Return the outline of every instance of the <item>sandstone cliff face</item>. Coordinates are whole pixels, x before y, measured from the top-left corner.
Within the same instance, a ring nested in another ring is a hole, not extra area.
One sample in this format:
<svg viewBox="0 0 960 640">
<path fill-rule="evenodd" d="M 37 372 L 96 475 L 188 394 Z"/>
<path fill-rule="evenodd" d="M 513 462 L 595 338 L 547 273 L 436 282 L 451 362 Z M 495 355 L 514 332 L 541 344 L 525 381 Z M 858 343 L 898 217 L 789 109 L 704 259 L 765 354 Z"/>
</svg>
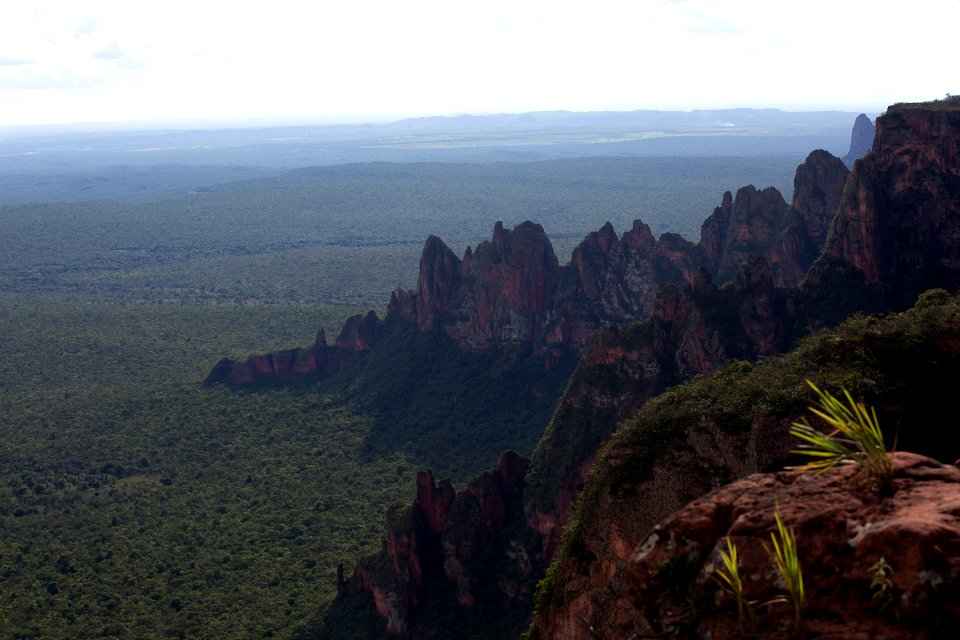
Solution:
<svg viewBox="0 0 960 640">
<path fill-rule="evenodd" d="M 785 350 L 791 339 L 795 305 L 794 295 L 778 286 L 765 259 L 745 252 L 731 284 L 720 288 L 703 265 L 703 249 L 671 233 L 655 241 L 647 226 L 638 221 L 619 239 L 610 224 L 589 235 L 574 251 L 570 265 L 560 269 L 551 308 L 541 332 L 544 348 L 570 349 L 585 355 L 535 455 L 533 470 L 526 476 L 522 515 L 517 511 L 510 523 L 510 561 L 500 563 L 499 570 L 518 576 L 507 591 L 529 607 L 530 590 L 553 556 L 573 501 L 584 485 L 600 445 L 634 409 L 663 389 L 696 374 L 709 375 L 730 358 L 753 359 Z M 429 294 L 398 292 L 391 301 L 390 312 L 417 323 L 422 330 L 438 327 L 468 349 L 488 345 L 494 332 L 464 330 L 483 325 L 480 319 L 496 317 L 489 307 L 476 304 L 485 289 L 476 282 L 499 283 L 506 273 L 477 265 L 498 263 L 483 256 L 498 246 L 510 248 L 519 229 L 498 243 L 507 233 L 498 226 L 492 243 L 486 243 L 460 261 L 437 239 L 429 240 L 421 262 L 420 289 Z M 803 214 L 789 209 L 775 190 L 746 189 L 736 216 L 712 221 L 723 238 L 736 221 L 767 242 L 778 233 L 785 216 L 793 212 L 805 249 L 814 244 L 806 225 L 823 237 L 826 229 L 818 227 L 831 197 L 837 198 L 835 159 L 824 152 L 813 154 L 798 170 Z M 501 578 L 484 574 L 470 582 L 488 590 Z M 458 606 L 472 607 L 472 591 L 458 588 Z M 445 550 L 443 566 L 458 566 Z M 724 259 L 730 248 L 718 245 L 717 256 Z M 735 206 L 731 195 L 725 198 L 732 215 Z M 751 222 L 757 210 L 768 217 Z M 518 255 L 536 256 L 542 253 L 526 251 Z M 827 175 L 835 181 L 818 184 Z M 401 614 L 385 614 L 387 621 Z"/>
<path fill-rule="evenodd" d="M 875 136 L 876 128 L 873 122 L 864 114 L 860 114 L 856 119 L 852 130 L 850 147 L 848 153 L 844 156 L 843 161 L 846 166 L 851 169 L 854 167 L 855 162 L 871 150 Z"/>
<path fill-rule="evenodd" d="M 960 438 L 942 428 L 935 407 L 960 380 L 960 302 L 948 297 L 929 296 L 915 311 L 883 318 L 868 318 L 847 322 L 835 332 L 804 343 L 797 352 L 754 366 L 742 361 L 721 369 L 713 377 L 682 385 L 647 402 L 619 428 L 602 450 L 579 510 L 571 516 L 570 531 L 563 541 L 552 581 L 544 585 L 536 620 L 538 638 L 623 638 L 625 630 L 638 623 L 637 605 L 629 588 L 630 563 L 635 551 L 656 524 L 699 496 L 748 474 L 778 468 L 789 461 L 795 440 L 787 434 L 791 423 L 805 416 L 809 397 L 801 381 L 807 376 L 826 388 L 838 389 L 842 384 L 878 407 L 882 425 L 900 425 L 898 445 L 952 462 L 960 453 Z"/>
<path fill-rule="evenodd" d="M 205 388 L 219 383 L 235 386 L 265 386 L 309 384 L 339 372 L 352 360 L 355 354 L 370 349 L 379 337 L 381 332 L 380 324 L 375 312 L 371 311 L 364 315 L 354 315 L 346 321 L 333 347 L 327 345 L 324 330 L 320 329 L 312 346 L 308 348 L 295 348 L 251 356 L 244 360 L 220 359 L 201 384 Z"/>
<path fill-rule="evenodd" d="M 610 223 L 588 235 L 574 251 L 571 263 L 561 268 L 542 226 L 526 221 L 509 230 L 497 222 L 491 238 L 459 258 L 437 237 L 428 237 L 421 256 L 417 291 L 394 291 L 387 309 L 390 315 L 414 322 L 421 332 L 442 331 L 467 352 L 517 347 L 551 355 L 548 364 L 568 354 L 582 354 L 593 332 L 604 326 L 633 322 L 652 315 L 657 294 L 664 286 L 691 283 L 702 265 L 718 283 L 731 279 L 742 263 L 755 254 L 766 257 L 776 286 L 795 286 L 819 252 L 846 175 L 840 162 L 824 151 L 814 151 L 796 171 L 794 207 L 789 207 L 773 187 L 759 191 L 751 186 L 738 190 L 736 198 L 726 192 L 720 205 L 704 223 L 699 246 L 669 232 L 656 241 L 647 226 L 638 220 L 619 239 Z M 337 352 L 318 342 L 313 347 L 253 356 L 246 361 L 220 360 L 203 384 L 224 383 L 232 385 L 307 384 L 337 372 L 350 360 L 349 354 L 367 351 L 383 331 L 373 312 L 349 319 L 336 340 Z"/>
<path fill-rule="evenodd" d="M 508 520 L 506 540 L 512 550 L 500 569 L 535 577 L 558 545 L 558 532 L 596 459 L 599 445 L 621 420 L 658 390 L 697 373 L 710 374 L 729 358 L 753 359 L 783 351 L 805 330 L 819 290 L 840 292 L 836 307 L 850 311 L 864 299 L 814 277 L 800 293 L 778 285 L 794 284 L 810 259 L 810 247 L 826 236 L 823 225 L 840 193 L 845 174 L 828 155 L 814 151 L 798 172 L 794 202 L 790 208 L 777 195 L 746 188 L 739 211 L 730 193 L 705 226 L 701 246 L 692 247 L 680 238 L 664 236 L 655 245 L 639 223 L 619 240 L 609 227 L 589 236 L 569 271 L 562 269 L 557 280 L 554 308 L 566 311 L 546 316 L 549 328 L 540 333 L 546 345 L 585 345 L 584 357 L 526 476 L 521 520 Z M 793 445 L 785 435 L 789 422 L 805 414 L 802 378 L 821 370 L 821 384 L 843 384 L 878 399 L 890 391 L 884 409 L 894 422 L 937 425 L 937 414 L 924 411 L 958 382 L 955 325 L 917 313 L 902 323 L 915 328 L 940 327 L 934 337 L 920 337 L 870 318 L 855 330 L 801 349 L 794 368 L 785 373 L 737 364 L 699 385 L 714 385 L 712 409 L 696 389 L 654 399 L 639 411 L 657 413 L 662 419 L 626 442 L 623 428 L 602 453 L 582 511 L 574 515 L 553 583 L 548 585 L 536 628 L 546 637 L 594 637 L 589 626 L 625 620 L 635 609 L 628 593 L 620 591 L 629 552 L 657 521 L 705 492 L 751 472 L 781 466 Z M 624 288 L 623 279 L 604 277 L 606 272 L 632 273 L 633 282 L 645 282 L 658 256 L 681 276 L 654 298 L 652 319 L 621 327 L 603 326 L 593 339 L 582 341 L 591 321 L 563 325 L 564 318 L 589 318 L 588 309 L 613 321 L 629 307 L 622 300 L 643 304 L 642 286 Z M 940 190 L 956 178 L 956 161 L 925 149 L 926 141 L 909 154 L 920 163 L 900 191 Z M 960 455 L 958 443 L 944 441 L 941 429 L 935 435 L 901 434 L 901 446 L 942 455 Z M 450 292 L 444 314 L 459 304 L 458 286 L 463 289 L 463 265 L 474 257 L 471 251 L 462 260 L 459 286 L 453 277 L 421 278 L 421 282 L 451 283 L 431 289 Z M 420 317 L 415 296 L 400 292 L 390 306 L 412 320 Z M 853 250 L 831 263 L 861 274 L 855 263 L 870 253 Z M 875 350 L 892 343 L 905 346 L 884 361 Z M 438 273 L 450 273 L 449 258 L 427 260 Z M 721 266 L 734 278 L 723 288 L 713 282 Z M 917 253 L 910 235 L 900 237 L 903 255 Z M 471 581 L 479 589 L 500 584 L 495 576 Z M 863 180 L 872 179 L 867 160 L 857 166 Z M 945 122 L 945 136 L 956 141 L 954 123 Z M 521 578 L 507 591 L 525 596 Z M 457 596 L 462 612 L 470 598 Z M 882 144 L 897 145 L 895 135 Z M 685 414 L 684 403 L 698 409 Z M 909 142 L 913 134 L 905 133 L 899 139 Z"/>
<path fill-rule="evenodd" d="M 704 267 L 699 270 L 690 285 L 665 287 L 658 295 L 651 320 L 621 328 L 609 327 L 597 333 L 583 356 L 556 413 L 535 452 L 524 501 L 528 525 L 542 536 L 543 562 L 549 563 L 574 498 L 582 489 L 600 446 L 632 411 L 663 390 L 695 375 L 710 375 L 725 362 L 735 358 L 752 360 L 786 350 L 791 340 L 795 303 L 791 292 L 775 287 L 767 263 L 756 255 L 742 265 L 733 282 L 722 288 L 716 285 Z"/>
<path fill-rule="evenodd" d="M 704 257 L 704 263 L 718 281 L 724 282 L 731 278 L 740 265 L 752 255 L 762 255 L 769 263 L 774 281 L 778 286 L 797 286 L 821 251 L 829 226 L 840 200 L 849 172 L 840 160 L 823 150 L 814 150 L 797 169 L 794 182 L 794 195 L 792 204 L 789 208 L 777 190 L 770 188 L 759 191 L 751 186 L 740 189 L 734 198 L 729 192 L 725 193 L 721 204 L 702 224 L 700 247 Z"/>
<path fill-rule="evenodd" d="M 474 252 L 468 248 L 463 260 L 459 260 L 438 238 L 430 237 L 422 258 L 417 292 L 396 292 L 387 311 L 416 322 L 421 331 L 438 326 L 464 349 L 480 351 L 502 346 L 533 343 L 539 336 L 556 288 L 560 267 L 551 245 L 541 226 L 527 221 L 508 232 L 499 221 L 495 226 L 492 240 L 481 243 Z"/>
<path fill-rule="evenodd" d="M 919 638 L 956 637 L 960 628 L 960 469 L 908 452 L 893 454 L 895 495 L 881 498 L 858 483 L 857 467 L 843 466 L 821 475 L 798 471 L 751 475 L 694 501 L 657 525 L 647 538 L 626 553 L 624 570 L 627 581 L 619 630 L 605 630 L 602 637 L 628 637 L 630 633 L 650 630 L 659 637 L 711 637 L 717 640 L 792 634 L 794 623 L 789 602 L 756 611 L 756 618 L 739 624 L 736 606 L 714 580 L 727 539 L 736 545 L 747 599 L 760 602 L 785 594 L 778 571 L 765 548 L 775 527 L 775 510 L 795 533 L 806 593 L 803 624 L 807 637 Z M 880 559 L 887 564 L 889 584 L 883 591 L 874 584 Z M 691 615 L 690 597 L 701 597 L 705 609 Z"/>
<path fill-rule="evenodd" d="M 428 471 L 417 475 L 417 494 L 412 506 L 389 515 L 382 553 L 359 562 L 349 581 L 339 581 L 340 597 L 332 606 L 335 610 L 360 592 L 370 593 L 388 635 L 411 638 L 446 637 L 452 623 L 468 629 L 476 607 L 489 612 L 492 608 L 508 615 L 511 603 L 522 595 L 529 599 L 530 565 L 524 558 L 525 550 L 503 534 L 510 521 L 515 521 L 529 460 L 512 452 L 503 453 L 497 468 L 478 476 L 458 493 L 448 479 L 437 483 Z M 323 637 L 337 637 L 339 631 L 353 638 L 351 630 L 331 629 Z M 496 621 L 485 623 L 494 628 Z"/>
<path fill-rule="evenodd" d="M 893 106 L 877 120 L 877 131 L 872 153 L 858 163 L 845 190 L 837 215 L 827 237 L 823 256 L 810 274 L 811 288 L 823 287 L 830 282 L 843 281 L 850 290 L 858 284 L 878 307 L 904 308 L 924 289 L 938 286 L 953 290 L 960 284 L 960 105 L 933 108 L 911 105 Z"/>
<path fill-rule="evenodd" d="M 665 234 L 660 241 L 655 240 L 647 226 L 638 220 L 619 239 L 610 223 L 588 236 L 573 251 L 570 264 L 564 268 L 549 320 L 546 342 L 551 345 L 570 345 L 578 352 L 582 351 L 594 331 L 604 325 L 625 323 L 649 317 L 652 313 L 657 292 L 666 284 L 681 283 L 690 278 L 700 262 L 697 247 L 675 234 Z"/>
<path fill-rule="evenodd" d="M 308 348 L 295 348 L 251 356 L 245 360 L 236 360 L 224 358 L 217 362 L 202 383 L 202 387 L 207 388 L 218 382 L 237 386 L 256 386 L 262 384 L 280 384 L 308 380 L 312 381 L 332 374 L 340 370 L 342 364 L 340 354 L 328 347 L 323 329 L 319 329 L 314 345 Z"/>
<path fill-rule="evenodd" d="M 798 167 L 794 181 L 794 193 L 792 205 L 785 217 L 779 236 L 765 254 L 770 265 L 774 280 L 779 286 L 796 286 L 805 276 L 810 267 L 821 253 L 829 227 L 838 207 L 849 172 L 840 160 L 823 150 L 812 151 L 804 163 Z"/>
</svg>

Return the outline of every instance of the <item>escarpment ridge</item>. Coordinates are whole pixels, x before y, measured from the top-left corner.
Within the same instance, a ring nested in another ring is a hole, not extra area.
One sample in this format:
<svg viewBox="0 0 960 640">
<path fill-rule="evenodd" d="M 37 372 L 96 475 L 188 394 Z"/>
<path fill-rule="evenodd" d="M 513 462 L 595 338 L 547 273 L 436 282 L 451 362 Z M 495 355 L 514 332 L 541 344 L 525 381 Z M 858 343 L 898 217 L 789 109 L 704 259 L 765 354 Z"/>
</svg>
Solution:
<svg viewBox="0 0 960 640">
<path fill-rule="evenodd" d="M 692 284 L 700 267 L 720 282 L 729 280 L 743 261 L 756 253 L 771 265 L 771 280 L 778 286 L 795 286 L 819 253 L 831 217 L 825 212 L 835 210 L 847 173 L 841 162 L 823 150 L 812 152 L 796 172 L 794 204 L 788 205 L 776 189 L 748 187 L 723 195 L 721 204 L 703 223 L 699 245 L 670 232 L 656 239 L 640 219 L 620 237 L 609 223 L 586 237 L 574 250 L 569 263 L 561 267 L 543 227 L 527 220 L 508 230 L 497 221 L 491 239 L 467 250 L 461 259 L 435 235 L 428 238 L 422 252 L 416 291 L 395 290 L 387 306 L 387 317 L 412 322 L 422 332 L 438 331 L 448 336 L 463 351 L 526 350 L 553 363 L 564 355 L 580 356 L 597 328 L 645 319 L 653 313 L 658 292 L 666 286 Z M 374 347 L 383 323 L 372 312 L 348 319 L 333 346 L 327 345 L 321 329 L 313 346 L 248 357 L 244 360 L 221 359 L 204 381 L 203 385 L 257 386 L 310 384 L 344 369 L 359 353 Z"/>
</svg>

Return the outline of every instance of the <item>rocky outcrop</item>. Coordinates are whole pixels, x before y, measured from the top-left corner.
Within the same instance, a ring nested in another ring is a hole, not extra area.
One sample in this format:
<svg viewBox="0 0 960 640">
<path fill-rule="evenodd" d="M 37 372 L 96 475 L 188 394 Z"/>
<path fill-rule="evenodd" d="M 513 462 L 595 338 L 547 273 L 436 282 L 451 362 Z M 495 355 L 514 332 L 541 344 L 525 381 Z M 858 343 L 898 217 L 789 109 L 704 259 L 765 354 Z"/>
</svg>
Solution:
<svg viewBox="0 0 960 640">
<path fill-rule="evenodd" d="M 386 528 L 381 553 L 358 565 L 349 581 L 343 581 L 342 572 L 338 572 L 338 592 L 341 598 L 363 591 L 370 593 L 378 613 L 385 620 L 387 633 L 397 636 L 406 636 L 410 625 L 409 612 L 416 609 L 422 601 L 425 585 L 432 581 L 437 570 L 436 563 L 431 562 L 437 555 L 440 537 L 457 494 L 449 480 L 437 482 L 428 470 L 417 473 L 416 483 L 417 491 L 412 507 L 388 510 Z"/>
<path fill-rule="evenodd" d="M 539 638 L 618 638 L 637 621 L 637 607 L 628 586 L 629 567 L 634 551 L 647 538 L 655 524 L 711 490 L 752 473 L 777 469 L 790 462 L 795 440 L 788 433 L 791 424 L 807 415 L 808 394 L 802 381 L 806 377 L 833 391 L 843 386 L 876 407 L 892 443 L 894 426 L 899 425 L 898 445 L 949 462 L 960 456 L 960 437 L 944 428 L 939 405 L 960 379 L 960 301 L 941 292 L 926 295 L 913 311 L 901 314 L 853 320 L 803 343 L 798 350 L 755 366 L 741 360 L 723 368 L 709 378 L 699 378 L 649 400 L 623 424 L 604 446 L 584 491 L 582 505 L 570 516 L 551 579 L 543 585 L 536 622 Z"/>
<path fill-rule="evenodd" d="M 782 220 L 787 210 L 787 205 L 782 196 L 775 188 L 769 187 L 761 191 L 750 185 L 738 190 L 735 199 L 728 191 L 724 194 L 722 203 L 703 223 L 701 229 L 701 245 L 708 269 L 722 282 L 732 278 L 739 265 L 751 255 L 764 253 L 767 247 L 772 245 L 780 228 Z"/>
<path fill-rule="evenodd" d="M 840 201 L 849 172 L 840 160 L 823 150 L 812 151 L 804 163 L 798 167 L 794 181 L 794 192 L 792 206 L 785 216 L 778 238 L 764 253 L 770 265 L 774 280 L 780 286 L 796 286 L 805 276 L 810 267 L 821 253 L 829 227 Z"/>
<path fill-rule="evenodd" d="M 853 169 L 855 162 L 867 154 L 872 148 L 876 130 L 875 124 L 864 114 L 860 114 L 856 119 L 852 130 L 850 147 L 848 153 L 843 157 L 843 162 L 849 169 Z"/>
<path fill-rule="evenodd" d="M 437 238 L 430 237 L 422 258 L 417 292 L 398 291 L 392 297 L 388 312 L 413 321 L 424 331 L 437 326 L 466 350 L 481 351 L 497 346 L 532 344 L 540 335 L 556 289 L 560 268 L 552 247 L 541 226 L 527 221 L 508 232 L 500 221 L 496 223 L 492 240 L 479 244 L 474 252 L 469 248 L 461 261 Z"/>
<path fill-rule="evenodd" d="M 849 172 L 840 160 L 823 150 L 815 150 L 809 154 L 804 163 L 796 168 L 793 203 L 789 208 L 777 190 L 770 188 L 759 191 L 751 186 L 740 189 L 735 197 L 726 192 L 720 205 L 702 224 L 700 245 L 704 258 L 704 263 L 719 282 L 726 282 L 750 255 L 761 255 L 768 261 L 775 284 L 792 288 L 798 284 L 821 251 L 832 219 L 840 200 Z"/>
<path fill-rule="evenodd" d="M 552 420 L 535 452 L 524 501 L 528 526 L 541 536 L 542 562 L 549 563 L 573 500 L 583 487 L 600 445 L 612 434 L 617 424 L 643 403 L 669 387 L 696 375 L 710 375 L 730 359 L 752 360 L 786 350 L 792 338 L 795 303 L 793 293 L 775 286 L 767 263 L 756 255 L 742 265 L 732 283 L 720 288 L 702 267 L 688 286 L 667 285 L 657 297 L 652 319 L 624 327 L 610 327 L 596 333 L 582 358 Z"/>
<path fill-rule="evenodd" d="M 478 607 L 489 614 L 496 609 L 509 618 L 512 603 L 522 596 L 529 600 L 530 564 L 523 556 L 525 550 L 505 535 L 505 527 L 516 521 L 529 460 L 511 451 L 503 454 L 497 467 L 475 478 L 462 491 L 456 491 L 448 479 L 437 483 L 430 472 L 418 472 L 416 497 L 411 507 L 393 511 L 388 516 L 382 552 L 361 561 L 348 581 L 340 579 L 338 585 L 339 598 L 331 606 L 330 618 L 337 618 L 341 610 L 362 594 L 370 594 L 389 635 L 408 638 L 457 637 L 455 628 L 464 633 L 478 622 L 474 613 Z M 318 632 L 322 638 L 356 637 L 351 629 L 326 628 Z M 497 621 L 479 623 L 494 628 Z M 529 610 L 522 606 L 521 615 Z"/>
<path fill-rule="evenodd" d="M 633 630 L 650 630 L 659 638 L 711 637 L 717 640 L 792 634 L 795 624 L 790 602 L 755 608 L 755 619 L 739 621 L 736 603 L 718 587 L 715 577 L 729 540 L 737 550 L 746 599 L 756 602 L 768 601 L 784 594 L 782 580 L 767 550 L 774 527 L 775 511 L 795 534 L 806 594 L 801 622 L 806 637 L 920 638 L 955 637 L 960 633 L 960 469 L 911 453 L 893 454 L 895 495 L 884 498 L 862 487 L 856 466 L 839 467 L 821 475 L 796 471 L 751 475 L 694 501 L 660 523 L 626 554 L 624 573 L 628 584 L 622 604 L 619 631 L 607 628 L 592 637 L 626 637 Z M 690 600 L 701 599 L 705 608 L 691 612 Z"/>
<path fill-rule="evenodd" d="M 336 346 L 344 351 L 355 353 L 369 350 L 382 334 L 382 327 L 374 311 L 370 311 L 364 315 L 358 314 L 348 318 L 336 340 Z"/>
<path fill-rule="evenodd" d="M 877 120 L 877 131 L 872 153 L 858 162 L 846 187 L 835 219 L 827 237 L 822 258 L 818 261 L 809 277 L 809 289 L 822 292 L 842 288 L 846 302 L 831 299 L 821 306 L 836 309 L 843 315 L 868 303 L 873 309 L 904 308 L 922 291 L 936 286 L 954 290 L 960 283 L 960 117 L 960 102 L 946 101 L 934 107 L 927 105 L 895 105 Z"/>
<path fill-rule="evenodd" d="M 251 356 L 244 360 L 221 358 L 202 382 L 202 387 L 207 388 L 215 384 L 256 387 L 265 386 L 310 384 L 339 372 L 359 353 L 370 349 L 381 333 L 381 326 L 375 312 L 371 311 L 364 315 L 359 314 L 351 317 L 346 321 L 333 346 L 328 346 L 323 328 L 318 331 L 314 344 L 308 348 L 295 348 Z"/>
<path fill-rule="evenodd" d="M 322 327 L 318 332 L 314 345 L 308 348 L 295 348 L 251 356 L 243 361 L 224 358 L 217 362 L 202 383 L 202 387 L 207 388 L 219 382 L 235 386 L 250 386 L 297 383 L 304 381 L 313 381 L 330 375 L 340 370 L 343 360 L 342 354 L 338 350 L 328 347 Z"/>
<path fill-rule="evenodd" d="M 851 290 L 813 277 L 801 291 L 782 286 L 795 283 L 812 258 L 811 247 L 829 235 L 823 226 L 841 195 L 845 172 L 836 159 L 820 151 L 812 153 L 797 173 L 795 196 L 790 207 L 774 193 L 748 188 L 727 196 L 706 224 L 699 248 L 671 235 L 654 242 L 640 222 L 620 238 L 607 226 L 587 238 L 569 267 L 559 270 L 553 309 L 536 348 L 579 348 L 585 354 L 525 476 L 521 513 L 505 524 L 500 541 L 511 549 L 497 570 L 513 576 L 506 592 L 495 574 L 472 578 L 470 592 L 516 593 L 518 603 L 559 547 L 559 560 L 540 592 L 537 630 L 545 637 L 594 637 L 589 630 L 636 615 L 624 574 L 630 552 L 658 521 L 706 492 L 749 473 L 777 468 L 788 460 L 793 443 L 786 435 L 789 424 L 807 413 L 803 377 L 812 376 L 822 385 L 847 386 L 879 405 L 892 424 L 934 425 L 900 434 L 900 446 L 937 455 L 960 456 L 960 444 L 939 423 L 936 398 L 948 395 L 959 380 L 955 301 L 943 307 L 946 293 L 926 297 L 923 308 L 903 316 L 861 319 L 804 345 L 796 355 L 754 367 L 742 361 L 716 372 L 725 360 L 751 360 L 782 352 L 808 331 L 812 316 L 822 313 L 825 291 L 840 298 L 830 303 L 846 315 L 864 300 Z M 929 162 L 901 186 L 904 190 L 939 189 L 957 173 L 946 154 L 941 167 Z M 653 298 L 653 318 L 628 324 L 616 320 L 634 305 L 649 305 L 643 286 L 671 268 L 674 279 Z M 421 282 L 451 283 L 433 287 L 450 301 L 437 320 L 459 305 L 462 278 L 421 277 Z M 416 320 L 419 310 L 411 293 L 397 296 L 392 307 Z M 461 616 L 487 609 L 467 604 L 458 587 L 447 595 Z M 656 392 L 696 374 L 713 375 L 650 400 Z M 448 257 L 426 261 L 437 274 L 450 273 Z M 856 258 L 840 257 L 831 262 L 854 274 Z M 919 147 L 911 153 L 922 164 L 933 155 Z M 585 489 L 583 505 L 570 515 L 574 497 Z M 862 173 L 879 154 L 876 150 L 856 170 Z M 627 419 L 602 450 L 600 446 L 622 420 Z M 914 251 L 904 234 L 902 253 Z M 584 340 L 593 321 L 600 331 Z M 565 522 L 568 533 L 561 545 L 559 533 Z M 725 274 L 733 281 L 719 287 Z M 441 551 L 434 562 L 445 565 Z"/>
<path fill-rule="evenodd" d="M 690 279 L 700 263 L 697 247 L 676 234 L 665 234 L 659 241 L 655 240 L 648 226 L 638 220 L 619 239 L 609 221 L 598 231 L 590 234 L 573 251 L 570 264 L 565 267 L 549 319 L 546 339 L 547 345 L 570 345 L 577 352 L 581 352 L 594 332 L 601 326 L 628 323 L 648 317 L 652 314 L 657 292 L 667 284 L 682 283 Z"/>
</svg>

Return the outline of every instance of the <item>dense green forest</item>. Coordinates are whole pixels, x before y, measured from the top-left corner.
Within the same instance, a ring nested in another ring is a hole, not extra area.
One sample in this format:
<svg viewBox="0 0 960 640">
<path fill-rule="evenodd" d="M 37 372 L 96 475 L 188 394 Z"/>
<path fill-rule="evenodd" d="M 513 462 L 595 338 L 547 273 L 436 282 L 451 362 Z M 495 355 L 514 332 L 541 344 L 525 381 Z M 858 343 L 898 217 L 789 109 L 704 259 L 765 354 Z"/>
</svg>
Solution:
<svg viewBox="0 0 960 640">
<path fill-rule="evenodd" d="M 345 374 L 307 389 L 246 392 L 198 386 L 217 358 L 308 344 L 322 325 L 331 339 L 347 316 L 371 308 L 382 312 L 393 288 L 415 286 L 420 247 L 428 233 L 442 236 L 457 251 L 488 237 L 496 219 L 512 224 L 528 217 L 544 224 L 564 262 L 577 241 L 609 219 L 622 231 L 639 216 L 657 232 L 677 230 L 693 238 L 723 191 L 750 183 L 788 188 L 799 158 L 591 159 L 512 165 L 360 165 L 307 169 L 253 181 L 208 185 L 160 200 L 0 205 L 0 465 L 0 638 L 211 638 L 284 636 L 333 597 L 335 568 L 377 547 L 385 508 L 412 495 L 415 469 L 428 465 L 460 482 L 493 464 L 505 447 L 530 454 L 574 363 L 555 368 L 549 376 L 505 357 L 460 355 L 437 336 L 423 336 L 402 325 L 387 325 L 390 346 L 363 357 Z M 538 381 L 540 399 L 524 397 L 518 379 Z"/>
</svg>

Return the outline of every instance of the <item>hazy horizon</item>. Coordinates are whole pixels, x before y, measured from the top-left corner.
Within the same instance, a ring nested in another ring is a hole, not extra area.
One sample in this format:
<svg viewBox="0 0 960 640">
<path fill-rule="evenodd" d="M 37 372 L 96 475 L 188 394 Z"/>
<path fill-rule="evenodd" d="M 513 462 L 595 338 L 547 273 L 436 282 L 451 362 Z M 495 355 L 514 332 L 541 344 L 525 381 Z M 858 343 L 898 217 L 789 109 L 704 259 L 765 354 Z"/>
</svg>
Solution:
<svg viewBox="0 0 960 640">
<path fill-rule="evenodd" d="M 171 120 L 149 120 L 62 122 L 8 125 L 0 123 L 0 131 L 26 134 L 61 131 L 86 132 L 180 130 L 195 129 L 199 130 L 279 128 L 292 127 L 363 126 L 389 125 L 406 121 L 425 120 L 438 118 L 491 117 L 554 113 L 588 114 L 599 113 L 623 114 L 643 112 L 672 113 L 688 113 L 735 110 L 779 111 L 785 113 L 841 113 L 856 114 L 863 113 L 873 118 L 887 109 L 888 105 L 882 108 L 870 109 L 842 108 L 828 108 L 792 109 L 776 107 L 754 106 L 738 106 L 711 108 L 671 109 L 573 110 L 567 109 L 503 112 L 472 112 L 441 114 L 430 113 L 392 117 L 387 115 L 326 117 L 285 117 L 281 116 L 253 118 L 186 118 Z"/>
<path fill-rule="evenodd" d="M 960 23 L 960 1 L 916 0 L 907 11 L 884 12 L 867 3 L 811 0 L 799 10 L 752 1 L 704 0 L 597 1 L 588 8 L 579 3 L 534 0 L 520 4 L 496 0 L 474 6 L 429 0 L 399 5 L 378 0 L 346 4 L 304 3 L 293 0 L 238 3 L 173 1 L 155 6 L 104 0 L 44 0 L 28 5 L 8 3 L 0 11 L 0 126 L 78 124 L 191 126 L 384 123 L 415 117 L 555 111 L 709 110 L 727 108 L 775 108 L 791 111 L 832 110 L 878 113 L 894 102 L 928 100 L 956 91 L 940 62 L 952 59 L 953 25 Z"/>
</svg>

